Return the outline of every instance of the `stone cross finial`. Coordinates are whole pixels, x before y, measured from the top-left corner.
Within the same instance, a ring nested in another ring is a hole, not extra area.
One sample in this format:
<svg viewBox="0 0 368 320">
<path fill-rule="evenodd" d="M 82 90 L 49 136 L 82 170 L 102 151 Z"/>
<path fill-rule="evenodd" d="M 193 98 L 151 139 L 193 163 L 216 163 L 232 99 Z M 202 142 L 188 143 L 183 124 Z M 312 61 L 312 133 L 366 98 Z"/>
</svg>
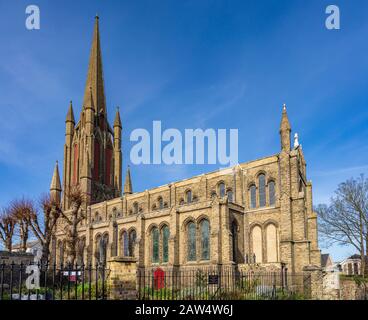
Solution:
<svg viewBox="0 0 368 320">
<path fill-rule="evenodd" d="M 297 148 L 299 145 L 298 137 L 298 133 L 295 133 L 294 138 L 294 148 Z"/>
</svg>

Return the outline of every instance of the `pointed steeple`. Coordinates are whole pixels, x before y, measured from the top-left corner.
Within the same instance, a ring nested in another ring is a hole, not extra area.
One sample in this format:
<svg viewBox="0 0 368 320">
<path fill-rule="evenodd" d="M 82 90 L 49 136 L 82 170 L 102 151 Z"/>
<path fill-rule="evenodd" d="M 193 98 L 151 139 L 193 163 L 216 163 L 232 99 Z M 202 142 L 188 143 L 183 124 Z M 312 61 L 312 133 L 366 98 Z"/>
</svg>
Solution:
<svg viewBox="0 0 368 320">
<path fill-rule="evenodd" d="M 132 187 L 131 176 L 130 172 L 130 168 L 129 165 L 127 171 L 126 176 L 124 188 L 124 194 L 131 194 L 133 192 Z"/>
<path fill-rule="evenodd" d="M 287 130 L 291 131 L 291 127 L 289 121 L 286 108 L 286 104 L 283 104 L 282 117 L 280 127 L 280 131 L 283 130 Z"/>
<path fill-rule="evenodd" d="M 284 104 L 283 106 L 281 123 L 280 124 L 280 130 L 281 142 L 281 146 L 282 150 L 290 151 L 290 136 L 291 128 L 288 117 L 286 109 L 286 105 Z"/>
<path fill-rule="evenodd" d="M 51 183 L 50 187 L 50 191 L 52 190 L 56 190 L 61 191 L 61 185 L 59 171 L 58 166 L 58 162 L 57 160 L 55 166 Z"/>
<path fill-rule="evenodd" d="M 70 101 L 70 104 L 66 118 L 66 122 L 73 122 L 71 123 L 75 124 L 74 112 L 73 111 L 72 101 Z"/>
<path fill-rule="evenodd" d="M 119 127 L 121 128 L 122 126 L 120 117 L 119 108 L 118 106 L 117 109 L 116 114 L 114 122 L 114 127 Z"/>
<path fill-rule="evenodd" d="M 102 59 L 100 42 L 99 27 L 99 18 L 96 14 L 95 21 L 94 32 L 90 54 L 88 70 L 84 96 L 83 102 L 83 106 L 86 108 L 91 107 L 94 103 L 96 113 L 101 111 L 106 113 L 106 109 L 104 87 L 103 74 Z"/>
</svg>

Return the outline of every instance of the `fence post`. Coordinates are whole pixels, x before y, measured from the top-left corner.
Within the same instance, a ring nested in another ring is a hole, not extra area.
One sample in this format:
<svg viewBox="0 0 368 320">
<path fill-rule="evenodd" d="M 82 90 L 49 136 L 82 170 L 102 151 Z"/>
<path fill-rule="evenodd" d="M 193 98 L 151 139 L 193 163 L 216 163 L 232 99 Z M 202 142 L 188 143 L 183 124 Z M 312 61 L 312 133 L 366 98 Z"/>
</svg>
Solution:
<svg viewBox="0 0 368 320">
<path fill-rule="evenodd" d="M 310 278 L 310 294 L 312 299 L 323 299 L 323 289 L 322 291 L 323 283 L 323 277 L 321 268 L 317 266 L 308 266 L 304 267 L 303 271 L 305 276 L 309 276 Z"/>
<path fill-rule="evenodd" d="M 107 284 L 109 288 L 109 299 L 116 300 L 133 300 L 137 299 L 137 266 L 136 259 L 132 257 L 113 257 L 108 261 L 108 265 L 110 270 L 109 276 L 107 280 Z"/>
</svg>

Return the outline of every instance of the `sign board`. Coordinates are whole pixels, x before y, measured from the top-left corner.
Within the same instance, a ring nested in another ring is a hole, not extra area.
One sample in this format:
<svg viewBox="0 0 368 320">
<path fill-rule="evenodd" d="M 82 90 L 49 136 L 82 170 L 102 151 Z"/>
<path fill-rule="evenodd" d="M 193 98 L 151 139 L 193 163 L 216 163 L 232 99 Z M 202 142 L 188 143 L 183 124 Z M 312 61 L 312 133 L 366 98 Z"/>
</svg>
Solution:
<svg viewBox="0 0 368 320">
<path fill-rule="evenodd" d="M 219 276 L 217 275 L 208 275 L 208 284 L 211 285 L 217 285 L 219 282 Z"/>
<path fill-rule="evenodd" d="M 70 274 L 69 271 L 65 271 L 64 270 L 63 275 L 69 278 L 69 281 L 74 282 L 78 281 L 77 280 L 77 277 L 80 276 L 81 276 L 81 271 L 70 271 Z"/>
</svg>

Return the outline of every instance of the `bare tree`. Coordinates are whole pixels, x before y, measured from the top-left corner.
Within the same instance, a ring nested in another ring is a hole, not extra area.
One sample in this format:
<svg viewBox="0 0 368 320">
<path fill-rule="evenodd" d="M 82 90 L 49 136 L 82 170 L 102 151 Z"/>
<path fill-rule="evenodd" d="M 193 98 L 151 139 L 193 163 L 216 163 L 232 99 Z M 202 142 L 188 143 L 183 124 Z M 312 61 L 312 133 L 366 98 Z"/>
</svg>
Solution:
<svg viewBox="0 0 368 320">
<path fill-rule="evenodd" d="M 12 243 L 15 230 L 16 222 L 16 220 L 12 214 L 10 208 L 3 208 L 0 213 L 0 237 L 3 242 L 5 247 L 7 251 L 11 252 L 12 250 Z"/>
<path fill-rule="evenodd" d="M 77 254 L 78 234 L 78 227 L 81 221 L 83 221 L 86 217 L 81 205 L 85 202 L 85 196 L 78 187 L 75 187 L 70 190 L 69 194 L 69 198 L 71 202 L 71 211 L 67 213 L 62 210 L 62 216 L 66 223 L 66 241 L 67 261 L 72 265 L 75 263 Z"/>
<path fill-rule="evenodd" d="M 32 230 L 35 235 L 42 245 L 42 258 L 41 258 L 43 262 L 48 262 L 50 254 L 50 244 L 56 229 L 56 225 L 61 213 L 60 203 L 48 194 L 46 194 L 41 197 L 40 201 L 40 205 L 42 209 L 43 219 L 43 226 L 41 226 L 39 220 L 41 214 L 35 211 L 29 217 L 29 223 Z"/>
<path fill-rule="evenodd" d="M 20 251 L 25 252 L 27 249 L 27 243 L 29 236 L 29 226 L 30 228 L 29 218 L 34 214 L 35 210 L 34 205 L 32 201 L 23 197 L 24 198 L 14 200 L 10 204 L 10 213 L 16 221 L 19 230 L 20 240 Z"/>
<path fill-rule="evenodd" d="M 361 274 L 364 275 L 365 271 L 365 256 L 368 252 L 368 180 L 362 175 L 357 179 L 352 178 L 340 184 L 335 192 L 335 196 L 332 197 L 330 205 L 319 205 L 316 209 L 319 216 L 319 230 L 321 235 L 328 245 L 335 243 L 342 245 L 351 245 L 357 249 L 361 256 Z"/>
</svg>

